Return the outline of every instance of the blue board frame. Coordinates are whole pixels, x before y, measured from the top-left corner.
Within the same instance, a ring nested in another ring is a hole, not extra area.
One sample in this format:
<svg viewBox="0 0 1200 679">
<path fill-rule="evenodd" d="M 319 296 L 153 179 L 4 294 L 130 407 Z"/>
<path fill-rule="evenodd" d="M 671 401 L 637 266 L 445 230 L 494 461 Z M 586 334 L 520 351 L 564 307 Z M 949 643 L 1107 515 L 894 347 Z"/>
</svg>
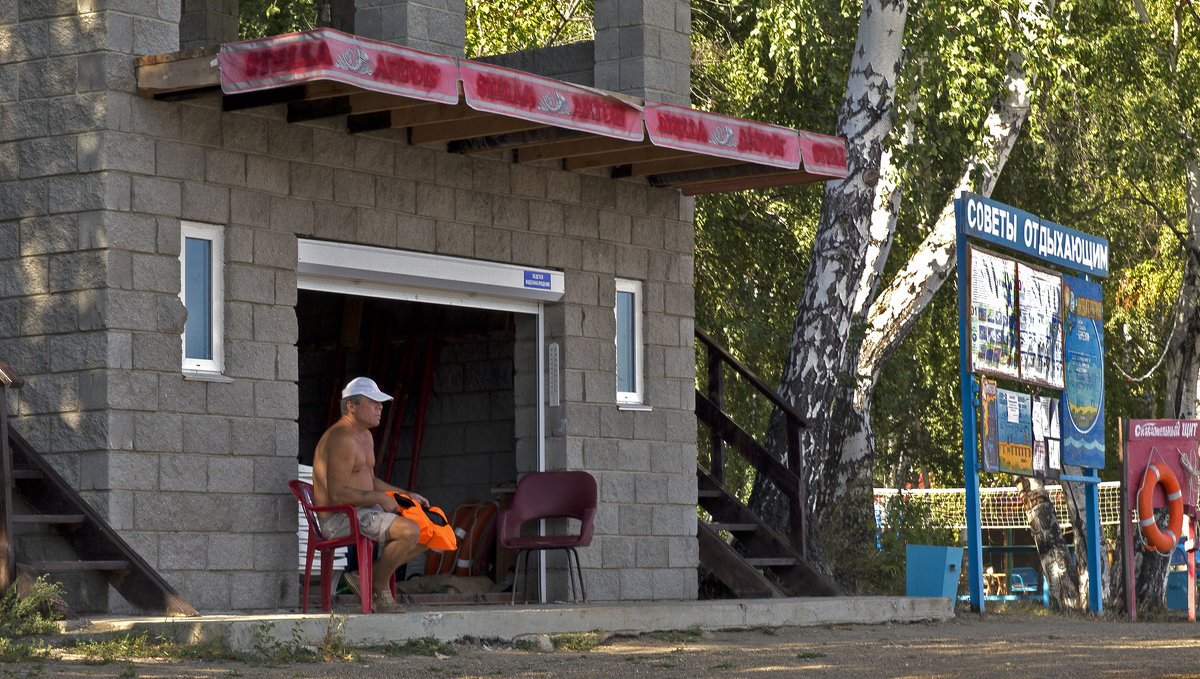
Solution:
<svg viewBox="0 0 1200 679">
<path fill-rule="evenodd" d="M 955 199 L 960 361 L 960 392 L 962 404 L 964 477 L 966 491 L 966 508 L 968 547 L 968 573 L 971 608 L 978 612 L 984 611 L 984 593 L 979 478 L 977 459 L 976 409 L 979 405 L 979 381 L 969 370 L 969 318 L 967 245 L 971 239 L 987 241 L 1089 276 L 1108 277 L 1108 241 L 1040 218 L 1017 208 L 968 192 L 964 192 Z M 1089 582 L 1100 583 L 1101 541 L 1098 488 L 1100 477 L 1097 469 L 1085 469 L 1084 476 L 1062 475 L 1060 480 L 1088 483 L 1085 495 L 1087 527 Z M 1089 587 L 1089 603 L 1091 611 L 1099 616 L 1103 611 L 1101 587 Z"/>
</svg>

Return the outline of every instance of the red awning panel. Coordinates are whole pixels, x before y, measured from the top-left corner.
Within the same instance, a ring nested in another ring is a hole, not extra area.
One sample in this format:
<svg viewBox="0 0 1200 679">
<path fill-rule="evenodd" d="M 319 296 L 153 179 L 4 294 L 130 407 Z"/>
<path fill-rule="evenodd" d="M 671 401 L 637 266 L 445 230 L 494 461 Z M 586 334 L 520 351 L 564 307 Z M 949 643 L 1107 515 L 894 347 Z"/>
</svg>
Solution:
<svg viewBox="0 0 1200 679">
<path fill-rule="evenodd" d="M 613 178 L 643 179 L 653 185 L 676 188 L 689 195 L 797 185 L 847 176 L 846 144 L 840 138 L 629 97 L 469 60 L 441 56 L 324 29 L 222 45 L 215 61 L 209 51 L 142 57 L 137 71 L 140 91 L 161 98 L 184 97 L 220 86 L 225 111 L 279 104 L 287 106 L 287 120 L 294 123 L 343 115 L 349 133 L 404 128 L 412 145 L 443 145 L 448 152 L 465 154 L 508 153 L 513 163 L 554 163 L 568 171 L 608 171 Z"/>
<path fill-rule="evenodd" d="M 800 146 L 796 131 L 788 128 L 715 114 L 684 107 L 647 101 L 645 107 L 645 124 L 650 137 L 656 146 L 688 151 L 774 167 L 796 169 L 800 168 Z"/>
<path fill-rule="evenodd" d="M 223 45 L 218 57 L 222 91 L 229 95 L 325 80 L 343 83 L 367 90 L 426 101 L 455 104 L 459 100 L 457 59 L 430 54 L 345 34 L 331 29 L 317 29 L 306 32 Z"/>
<path fill-rule="evenodd" d="M 548 125 L 633 141 L 640 141 L 644 138 L 641 111 L 625 101 L 613 95 L 552 79 L 481 63 L 461 60 L 458 65 L 466 104 L 475 110 L 542 122 Z"/>
</svg>

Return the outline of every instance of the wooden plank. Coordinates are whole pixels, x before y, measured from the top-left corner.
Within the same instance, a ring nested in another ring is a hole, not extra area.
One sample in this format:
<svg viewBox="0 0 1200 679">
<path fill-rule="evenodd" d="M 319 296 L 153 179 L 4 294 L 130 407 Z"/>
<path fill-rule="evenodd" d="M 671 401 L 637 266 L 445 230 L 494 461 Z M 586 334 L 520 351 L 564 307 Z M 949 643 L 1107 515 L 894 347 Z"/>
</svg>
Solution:
<svg viewBox="0 0 1200 679">
<path fill-rule="evenodd" d="M 62 560 L 60 561 L 35 561 L 25 563 L 32 569 L 39 572 L 71 572 L 128 570 L 132 564 L 127 560 Z"/>
<path fill-rule="evenodd" d="M 649 142 L 632 142 L 599 136 L 581 140 L 568 140 L 544 144 L 518 150 L 516 162 L 528 163 L 582 156 L 600 153 L 608 153 L 621 150 L 649 147 Z"/>
<path fill-rule="evenodd" d="M 639 177 L 690 170 L 697 170 L 728 166 L 742 163 L 741 161 L 715 156 L 710 156 L 699 154 L 694 154 L 687 157 L 673 157 L 668 159 L 639 162 L 632 163 L 627 171 L 620 176 Z"/>
<path fill-rule="evenodd" d="M 446 143 L 450 141 L 490 135 L 511 133 L 545 127 L 543 123 L 499 116 L 488 116 L 482 119 L 460 120 L 410 128 L 410 143 L 416 145 Z"/>
<path fill-rule="evenodd" d="M 758 524 L 752 523 L 724 522 L 709 522 L 714 529 L 722 531 L 735 532 L 751 532 L 758 529 Z"/>
<path fill-rule="evenodd" d="M 696 154 L 690 152 L 651 146 L 642 146 L 637 148 L 605 154 L 597 154 L 567 158 L 564 162 L 564 169 L 575 171 L 660 160 L 676 158 L 685 158 Z"/>
<path fill-rule="evenodd" d="M 13 462 L 8 433 L 7 402 L 10 380 L 0 381 L 0 550 L 4 550 L 0 556 L 0 593 L 6 592 L 11 584 L 15 583 L 17 576 L 15 556 L 16 547 L 12 515 L 13 506 L 12 497 L 13 484 L 12 479 Z M 9 369 L 6 363 L 3 368 Z"/>
<path fill-rule="evenodd" d="M 82 524 L 86 517 L 82 514 L 15 514 L 11 517 L 14 523 L 29 524 Z"/>
<path fill-rule="evenodd" d="M 591 138 L 593 136 L 585 132 L 554 127 L 544 127 L 535 129 L 507 134 L 472 138 L 452 142 L 447 151 L 454 153 L 469 154 L 482 153 L 499 150 L 513 150 L 562 141 L 578 141 Z"/>
<path fill-rule="evenodd" d="M 153 95 L 208 88 L 220 85 L 220 76 L 215 55 L 201 54 L 202 55 L 159 62 L 147 61 L 139 64 L 137 68 L 138 93 L 145 95 Z"/>
<path fill-rule="evenodd" d="M 707 568 L 727 587 L 739 597 L 754 598 L 784 598 L 786 594 L 763 576 L 761 572 L 747 564 L 731 546 L 719 537 L 714 529 L 702 521 L 698 521 L 697 535 L 699 540 L 700 563 Z"/>
<path fill-rule="evenodd" d="M 797 559 L 789 557 L 749 557 L 745 558 L 746 564 L 759 568 L 764 568 L 784 566 L 793 566 L 799 563 Z"/>
</svg>

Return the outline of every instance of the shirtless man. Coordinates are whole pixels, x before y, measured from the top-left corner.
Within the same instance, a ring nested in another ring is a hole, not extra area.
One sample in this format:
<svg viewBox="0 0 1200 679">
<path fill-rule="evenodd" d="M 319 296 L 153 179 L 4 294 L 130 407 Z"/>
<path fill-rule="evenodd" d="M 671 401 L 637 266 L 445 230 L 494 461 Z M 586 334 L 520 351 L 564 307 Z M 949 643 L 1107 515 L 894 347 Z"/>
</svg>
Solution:
<svg viewBox="0 0 1200 679">
<path fill-rule="evenodd" d="M 350 504 L 356 507 L 360 532 L 381 545 L 382 553 L 373 565 L 372 607 L 375 612 L 403 612 L 403 608 L 393 598 L 388 587 L 391 574 L 401 565 L 424 551 L 426 547 L 418 542 L 420 528 L 415 521 L 399 516 L 397 503 L 386 491 L 400 491 L 426 507 L 429 502 L 420 495 L 385 483 L 374 475 L 375 458 L 373 437 L 370 429 L 379 425 L 384 402 L 393 398 L 381 391 L 373 380 L 359 376 L 343 388 L 341 405 L 342 417 L 323 434 L 315 450 L 313 473 L 315 500 L 319 506 Z M 322 531 L 327 538 L 349 535 L 350 531 L 346 516 L 340 513 L 322 513 L 319 518 Z M 356 572 L 347 574 L 348 583 L 359 586 Z"/>
</svg>

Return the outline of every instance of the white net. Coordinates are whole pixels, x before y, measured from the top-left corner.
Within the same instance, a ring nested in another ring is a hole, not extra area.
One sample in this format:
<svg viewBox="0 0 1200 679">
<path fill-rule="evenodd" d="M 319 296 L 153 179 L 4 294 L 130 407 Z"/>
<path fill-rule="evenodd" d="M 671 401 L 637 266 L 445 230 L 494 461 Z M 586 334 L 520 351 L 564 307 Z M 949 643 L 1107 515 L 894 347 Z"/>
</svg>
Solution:
<svg viewBox="0 0 1200 679">
<path fill-rule="evenodd" d="M 899 495 L 906 501 L 925 503 L 928 507 L 931 517 L 936 524 L 960 530 L 966 528 L 965 489 L 937 489 L 901 490 L 877 488 L 874 491 L 877 519 L 881 519 L 888 500 Z M 981 525 L 982 529 L 1028 528 L 1028 519 L 1015 487 L 981 488 Z M 1102 525 L 1118 525 L 1120 521 L 1120 482 L 1112 481 L 1099 483 L 1100 520 Z M 1070 528 L 1067 503 L 1061 486 L 1046 486 L 1061 526 L 1065 530 Z"/>
</svg>

